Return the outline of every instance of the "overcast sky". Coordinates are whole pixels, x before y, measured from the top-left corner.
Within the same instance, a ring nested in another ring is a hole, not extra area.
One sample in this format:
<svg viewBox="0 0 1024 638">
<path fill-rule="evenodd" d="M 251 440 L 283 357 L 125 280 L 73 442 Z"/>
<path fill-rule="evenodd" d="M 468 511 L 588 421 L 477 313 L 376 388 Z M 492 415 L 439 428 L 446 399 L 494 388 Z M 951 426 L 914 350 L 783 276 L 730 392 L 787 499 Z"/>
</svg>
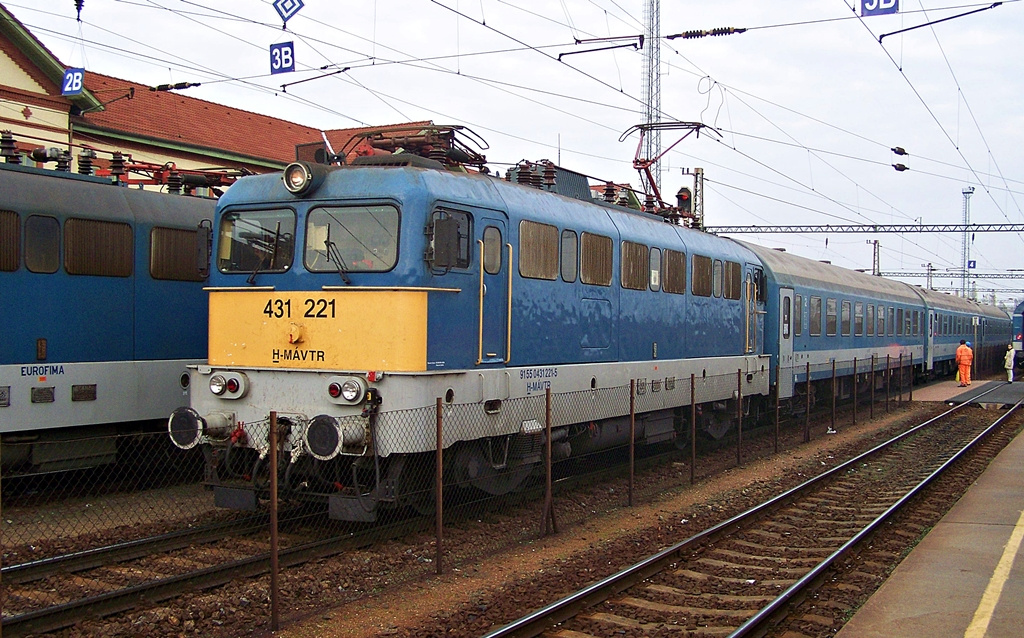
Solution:
<svg viewBox="0 0 1024 638">
<path fill-rule="evenodd" d="M 1024 223 L 1024 3 L 1018 1 L 899 34 L 879 36 L 991 6 L 930 0 L 901 0 L 899 15 L 860 18 L 857 0 L 714 0 L 666 0 L 661 3 L 661 36 L 724 27 L 747 28 L 745 33 L 699 39 L 661 40 L 661 101 L 663 120 L 698 121 L 720 130 L 721 138 L 705 133 L 682 141 L 663 161 L 662 190 L 670 195 L 687 183 L 681 167 L 704 168 L 706 225 L 868 223 L 961 223 L 965 187 L 974 186 L 969 215 L 975 223 Z M 548 159 L 592 176 L 640 185 L 632 164 L 637 138 L 619 142 L 620 134 L 643 120 L 643 57 L 626 39 L 575 45 L 577 39 L 635 36 L 643 32 L 644 0 L 307 0 L 285 29 L 270 0 L 86 0 L 79 24 L 72 1 L 8 0 L 3 3 L 65 64 L 147 84 L 202 82 L 187 95 L 327 129 L 426 119 L 469 127 L 491 145 L 485 152 L 494 170 L 522 159 Z M 959 285 L 946 270 L 961 266 L 960 235 L 802 235 L 737 235 L 743 239 L 854 268 L 871 268 L 873 238 L 881 241 L 881 269 L 922 272 L 929 261 L 937 270 L 935 286 Z M 978 233 L 970 250 L 980 273 L 1024 268 L 1024 235 Z M 296 72 L 270 75 L 270 46 L 289 41 L 295 42 Z M 981 288 L 1024 289 L 1023 280 L 978 280 Z M 668 149 L 679 137 L 666 130 L 661 144 Z M 574 54 L 620 44 L 627 48 Z M 899 158 L 889 149 L 899 146 L 910 154 Z"/>
</svg>

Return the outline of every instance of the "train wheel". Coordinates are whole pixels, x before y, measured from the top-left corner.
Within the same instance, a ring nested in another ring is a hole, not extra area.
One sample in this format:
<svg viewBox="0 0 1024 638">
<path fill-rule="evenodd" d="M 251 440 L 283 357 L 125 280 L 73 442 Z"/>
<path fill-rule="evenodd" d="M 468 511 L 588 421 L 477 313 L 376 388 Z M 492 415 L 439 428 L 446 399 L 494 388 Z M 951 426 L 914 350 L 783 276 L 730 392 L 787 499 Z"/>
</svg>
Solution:
<svg viewBox="0 0 1024 638">
<path fill-rule="evenodd" d="M 534 465 L 521 463 L 510 467 L 496 467 L 488 458 L 480 443 L 472 443 L 460 447 L 455 455 L 455 467 L 463 479 L 474 487 L 491 495 L 500 495 L 507 494 L 515 490 L 523 484 L 532 472 Z"/>
<path fill-rule="evenodd" d="M 725 436 L 733 426 L 734 420 L 728 413 L 711 410 L 705 410 L 699 423 L 703 431 L 713 439 L 719 440 L 725 437 Z"/>
</svg>

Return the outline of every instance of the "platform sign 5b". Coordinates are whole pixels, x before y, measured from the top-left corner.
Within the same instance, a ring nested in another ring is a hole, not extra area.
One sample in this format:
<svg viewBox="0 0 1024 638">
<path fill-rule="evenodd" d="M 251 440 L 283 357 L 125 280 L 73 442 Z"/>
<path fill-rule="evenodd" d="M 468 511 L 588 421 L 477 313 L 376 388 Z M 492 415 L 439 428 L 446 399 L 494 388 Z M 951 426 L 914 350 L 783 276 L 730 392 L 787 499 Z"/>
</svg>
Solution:
<svg viewBox="0 0 1024 638">
<path fill-rule="evenodd" d="M 899 12 L 899 0 L 861 0 L 861 16 L 870 16 L 890 14 L 894 14 Z"/>
<path fill-rule="evenodd" d="M 270 54 L 271 74 L 275 74 L 289 72 L 293 72 L 295 67 L 294 42 L 284 42 L 270 45 Z"/>
</svg>

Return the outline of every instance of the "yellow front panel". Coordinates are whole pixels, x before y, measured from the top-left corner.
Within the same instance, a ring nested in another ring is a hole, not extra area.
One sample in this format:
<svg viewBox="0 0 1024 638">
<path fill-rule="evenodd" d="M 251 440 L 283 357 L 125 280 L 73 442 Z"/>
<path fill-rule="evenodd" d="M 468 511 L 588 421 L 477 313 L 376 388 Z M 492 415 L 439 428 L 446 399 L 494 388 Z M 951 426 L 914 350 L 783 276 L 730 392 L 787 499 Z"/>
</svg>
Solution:
<svg viewBox="0 0 1024 638">
<path fill-rule="evenodd" d="M 426 367 L 427 319 L 427 291 L 353 289 L 340 291 L 312 292 L 237 291 L 210 293 L 209 364 L 216 366 L 342 370 L 423 371 Z"/>
</svg>

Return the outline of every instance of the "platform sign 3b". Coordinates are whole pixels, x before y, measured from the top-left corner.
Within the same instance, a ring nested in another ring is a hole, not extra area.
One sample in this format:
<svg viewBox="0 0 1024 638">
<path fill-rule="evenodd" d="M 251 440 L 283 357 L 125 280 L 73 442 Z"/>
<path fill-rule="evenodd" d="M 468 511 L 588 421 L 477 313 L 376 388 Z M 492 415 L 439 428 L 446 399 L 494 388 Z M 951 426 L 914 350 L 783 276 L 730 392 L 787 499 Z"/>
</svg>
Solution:
<svg viewBox="0 0 1024 638">
<path fill-rule="evenodd" d="M 894 14 L 899 12 L 899 0 L 861 0 L 861 16 L 872 16 L 879 15 Z"/>
<path fill-rule="evenodd" d="M 294 42 L 284 42 L 270 45 L 270 56 L 271 74 L 275 74 L 289 72 L 293 72 L 295 67 Z"/>
</svg>

